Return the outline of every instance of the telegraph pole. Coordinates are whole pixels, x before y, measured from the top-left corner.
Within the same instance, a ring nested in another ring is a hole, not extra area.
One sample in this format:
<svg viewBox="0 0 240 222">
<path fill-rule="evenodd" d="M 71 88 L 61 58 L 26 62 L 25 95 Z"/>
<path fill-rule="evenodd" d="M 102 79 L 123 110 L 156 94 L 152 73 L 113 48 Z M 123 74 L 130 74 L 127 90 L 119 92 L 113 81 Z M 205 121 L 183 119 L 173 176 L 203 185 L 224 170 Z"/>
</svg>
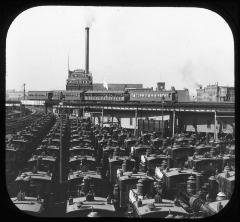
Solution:
<svg viewBox="0 0 240 222">
<path fill-rule="evenodd" d="M 175 108 L 173 111 L 173 121 L 172 119 L 173 123 L 172 123 L 173 125 L 172 128 L 173 126 L 172 131 L 172 137 L 174 137 L 175 131 Z"/>
<path fill-rule="evenodd" d="M 138 122 L 137 119 L 138 113 L 136 108 L 135 113 L 135 123 L 134 136 L 137 136 L 137 132 L 138 124 L 137 126 Z"/>
<path fill-rule="evenodd" d="M 164 123 L 163 110 L 164 96 L 162 96 L 162 136 L 164 139 Z"/>
<path fill-rule="evenodd" d="M 59 152 L 60 150 L 59 155 L 59 183 L 62 184 L 62 155 L 63 157 L 62 152 L 62 147 L 63 149 L 62 144 L 62 101 L 60 104 L 60 148 Z"/>
<path fill-rule="evenodd" d="M 216 110 L 214 113 L 214 140 L 217 141 L 218 139 L 217 126 L 217 119 Z"/>
<path fill-rule="evenodd" d="M 101 124 L 103 128 L 104 115 L 104 106 L 102 109 L 102 124 Z"/>
<path fill-rule="evenodd" d="M 25 82 L 23 85 L 24 89 L 23 99 L 25 100 L 25 84 L 26 86 Z"/>
</svg>

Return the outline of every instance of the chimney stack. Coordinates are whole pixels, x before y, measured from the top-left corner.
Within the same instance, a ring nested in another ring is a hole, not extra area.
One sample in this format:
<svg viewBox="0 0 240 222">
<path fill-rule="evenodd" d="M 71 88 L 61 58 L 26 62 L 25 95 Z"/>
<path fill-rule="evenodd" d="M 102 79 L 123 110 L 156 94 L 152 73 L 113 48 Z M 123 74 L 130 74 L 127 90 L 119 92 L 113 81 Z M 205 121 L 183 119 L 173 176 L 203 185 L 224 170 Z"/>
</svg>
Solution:
<svg viewBox="0 0 240 222">
<path fill-rule="evenodd" d="M 85 30 L 85 73 L 88 74 L 89 72 L 89 27 L 86 27 Z"/>
</svg>

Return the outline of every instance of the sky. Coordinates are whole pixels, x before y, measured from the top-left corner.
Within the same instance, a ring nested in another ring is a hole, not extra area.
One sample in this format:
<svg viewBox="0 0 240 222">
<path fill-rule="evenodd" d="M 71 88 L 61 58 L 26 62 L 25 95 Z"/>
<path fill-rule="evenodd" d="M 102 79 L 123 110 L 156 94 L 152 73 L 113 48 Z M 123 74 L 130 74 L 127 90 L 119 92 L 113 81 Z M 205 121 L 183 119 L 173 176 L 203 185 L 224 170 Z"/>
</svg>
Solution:
<svg viewBox="0 0 240 222">
<path fill-rule="evenodd" d="M 189 88 L 190 94 L 194 95 L 200 84 L 204 86 L 218 82 L 219 85 L 234 86 L 234 49 L 233 36 L 230 28 L 226 22 L 221 16 L 210 10 L 198 8 L 138 7 L 95 7 L 73 6 L 42 6 L 28 9 L 17 16 L 9 28 L 6 41 L 6 89 L 22 90 L 24 82 L 27 90 L 52 90 L 65 89 L 68 72 L 68 55 L 70 70 L 85 68 L 85 27 L 90 26 L 90 50 L 89 69 L 93 76 L 93 83 L 142 83 L 144 87 L 156 87 L 156 82 L 165 82 L 168 90 L 172 85 L 177 89 Z"/>
</svg>

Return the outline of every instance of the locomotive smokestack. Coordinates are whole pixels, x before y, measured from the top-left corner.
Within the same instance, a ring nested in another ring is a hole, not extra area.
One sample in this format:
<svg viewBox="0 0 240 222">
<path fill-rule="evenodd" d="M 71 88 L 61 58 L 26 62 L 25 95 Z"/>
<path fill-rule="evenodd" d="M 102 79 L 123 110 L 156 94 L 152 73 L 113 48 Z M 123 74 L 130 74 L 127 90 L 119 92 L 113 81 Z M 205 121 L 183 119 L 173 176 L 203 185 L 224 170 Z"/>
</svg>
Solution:
<svg viewBox="0 0 240 222">
<path fill-rule="evenodd" d="M 85 72 L 86 74 L 89 73 L 89 27 L 86 27 L 85 30 Z"/>
</svg>

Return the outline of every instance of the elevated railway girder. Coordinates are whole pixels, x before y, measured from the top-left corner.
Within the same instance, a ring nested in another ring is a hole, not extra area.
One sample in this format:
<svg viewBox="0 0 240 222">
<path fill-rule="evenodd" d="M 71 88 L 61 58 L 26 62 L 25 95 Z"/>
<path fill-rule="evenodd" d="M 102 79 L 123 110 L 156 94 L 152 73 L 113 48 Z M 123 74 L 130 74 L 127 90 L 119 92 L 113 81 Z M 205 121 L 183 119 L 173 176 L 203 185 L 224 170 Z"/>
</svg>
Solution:
<svg viewBox="0 0 240 222">
<path fill-rule="evenodd" d="M 163 111 L 165 115 L 174 111 L 177 112 L 187 112 L 192 113 L 190 112 L 205 113 L 211 113 L 215 112 L 222 113 L 234 115 L 235 111 L 235 103 L 225 103 L 227 104 L 219 103 L 181 103 L 169 104 L 167 103 L 163 105 L 158 103 L 111 103 L 83 102 L 78 104 L 69 102 L 63 102 L 63 106 L 67 109 L 83 109 L 87 110 L 98 111 L 103 109 L 106 112 L 114 113 L 116 112 L 125 114 L 124 113 L 128 112 L 130 116 L 136 109 L 138 111 L 139 115 L 144 114 L 142 115 L 155 114 Z M 58 104 L 53 106 L 58 107 Z"/>
<path fill-rule="evenodd" d="M 201 124 L 208 121 L 214 124 L 214 131 L 216 132 L 217 121 L 224 118 L 228 120 L 231 125 L 235 122 L 235 103 L 223 102 L 191 102 L 171 103 L 167 103 L 167 102 L 163 104 L 158 102 L 143 102 L 145 103 L 130 102 L 124 103 L 126 102 L 89 101 L 73 102 L 75 101 L 62 101 L 61 103 L 58 101 L 42 101 L 42 106 L 44 106 L 46 111 L 53 108 L 58 112 L 60 107 L 69 113 L 76 109 L 81 116 L 85 112 L 95 113 L 95 116 L 100 116 L 107 115 L 119 117 L 129 117 L 133 118 L 154 116 L 169 115 L 170 117 L 169 121 L 172 128 L 172 134 L 174 134 L 176 122 L 183 124 L 190 124 L 194 125 L 195 119 L 201 119 Z M 6 106 L 11 105 L 15 102 L 6 102 Z M 218 136 L 214 132 L 215 137 Z"/>
<path fill-rule="evenodd" d="M 150 115 L 155 114 L 159 112 L 164 112 L 164 114 L 168 114 L 174 111 L 177 112 L 186 112 L 190 113 L 194 112 L 201 113 L 210 113 L 217 112 L 217 115 L 221 116 L 226 116 L 230 115 L 234 116 L 235 112 L 235 103 L 221 102 L 189 102 L 173 103 L 175 104 L 169 103 L 165 103 L 163 104 L 155 102 L 142 103 L 130 102 L 125 103 L 123 102 L 112 102 L 100 101 L 96 102 L 92 101 L 77 102 L 69 101 L 63 101 L 64 109 L 82 109 L 89 110 L 97 112 L 101 111 L 102 109 L 106 112 L 113 113 L 121 113 L 123 114 L 127 112 L 130 115 L 137 110 L 139 115 Z M 43 103 L 46 109 L 50 107 L 51 109 L 52 107 L 59 108 L 59 101 L 48 101 L 48 100 Z M 21 101 L 6 101 L 6 106 L 17 105 L 22 105 Z"/>
<path fill-rule="evenodd" d="M 213 125 L 214 133 L 214 137 L 217 138 L 217 126 L 219 119 L 221 123 L 222 118 L 227 118 L 228 123 L 231 125 L 234 123 L 235 107 L 233 103 L 179 103 L 171 104 L 167 103 L 163 105 L 158 103 L 124 103 L 90 102 L 83 102 L 80 104 L 74 104 L 70 102 L 63 102 L 62 104 L 64 109 L 73 110 L 79 110 L 80 115 L 85 112 L 92 112 L 96 114 L 93 116 L 114 116 L 119 118 L 122 117 L 130 117 L 136 119 L 140 117 L 147 117 L 154 116 L 169 115 L 169 125 L 171 129 L 173 135 L 174 135 L 176 126 L 180 129 L 185 129 L 187 125 L 191 125 L 196 129 L 196 124 L 203 125 Z M 57 109 L 60 107 L 55 105 L 54 107 Z"/>
</svg>

